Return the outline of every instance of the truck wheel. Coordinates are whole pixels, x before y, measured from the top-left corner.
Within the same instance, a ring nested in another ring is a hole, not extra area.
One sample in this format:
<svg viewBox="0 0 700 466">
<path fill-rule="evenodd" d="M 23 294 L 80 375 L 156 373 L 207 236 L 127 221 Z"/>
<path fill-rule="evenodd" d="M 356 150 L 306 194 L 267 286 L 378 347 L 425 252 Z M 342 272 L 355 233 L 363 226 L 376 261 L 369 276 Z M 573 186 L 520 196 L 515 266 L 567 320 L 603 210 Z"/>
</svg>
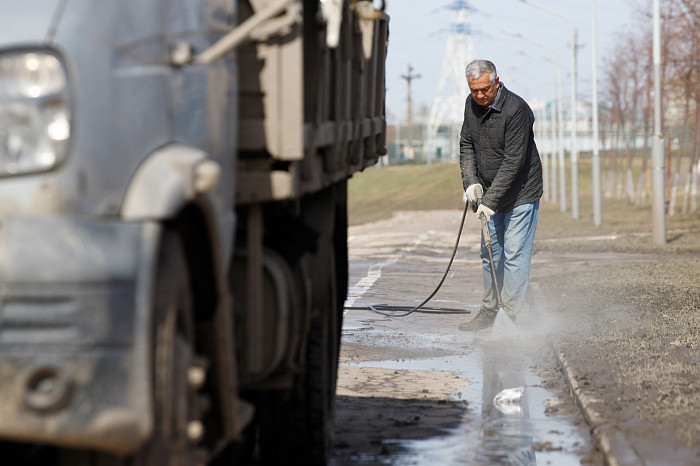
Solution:
<svg viewBox="0 0 700 466">
<path fill-rule="evenodd" d="M 276 465 L 285 464 L 326 465 L 332 452 L 332 443 L 338 355 L 336 337 L 337 320 L 334 316 L 335 300 L 334 296 L 330 296 L 327 305 L 312 321 L 306 344 L 306 371 L 297 378 L 292 389 L 287 391 L 275 390 L 262 392 L 259 398 L 258 413 L 260 449 L 263 463 Z M 333 280 L 332 268 L 327 270 L 329 278 Z"/>
<path fill-rule="evenodd" d="M 332 445 L 339 342 L 342 310 L 338 303 L 338 283 L 335 257 L 338 252 L 333 239 L 333 209 L 317 209 L 316 213 L 322 218 L 315 223 L 323 225 L 319 248 L 306 267 L 311 284 L 312 315 L 306 342 L 305 371 L 299 375 L 291 391 L 262 391 L 258 405 L 261 458 L 265 464 L 287 464 L 326 465 L 332 453 Z"/>
<path fill-rule="evenodd" d="M 195 363 L 193 348 L 194 330 L 191 292 L 183 248 L 177 235 L 167 230 L 162 239 L 158 260 L 158 267 L 154 295 L 153 348 L 153 388 L 154 424 L 153 435 L 142 451 L 132 457 L 122 458 L 93 452 L 63 451 L 59 453 L 59 465 L 64 466 L 192 466 L 204 463 L 203 450 L 194 447 L 194 443 L 202 433 L 202 426 L 198 421 L 196 390 L 188 382 L 188 371 Z"/>
<path fill-rule="evenodd" d="M 307 345 L 307 367 L 306 380 L 308 428 L 307 442 L 311 464 L 326 464 L 330 457 L 332 452 L 335 406 L 335 396 L 338 360 L 338 349 L 339 345 L 336 336 L 338 325 L 336 306 L 335 273 L 330 273 L 327 285 L 332 292 L 328 297 L 328 301 L 320 316 L 312 320 Z M 328 269 L 335 272 L 335 266 L 333 262 Z"/>
<path fill-rule="evenodd" d="M 204 433 L 197 409 L 198 404 L 196 387 L 188 382 L 188 372 L 195 366 L 193 304 L 184 250 L 177 235 L 166 231 L 163 237 L 159 255 L 159 264 L 155 290 L 153 338 L 154 346 L 153 351 L 154 423 L 154 435 L 144 451 L 134 459 L 133 465 L 144 466 L 157 465 L 190 466 L 202 463 L 204 451 L 193 446 L 202 439 Z"/>
<path fill-rule="evenodd" d="M 338 319 L 333 309 L 329 309 L 325 317 L 316 329 L 312 328 L 309 338 L 307 353 L 307 362 L 309 366 L 308 383 L 308 389 L 311 393 L 308 414 L 311 420 L 312 438 L 310 446 L 312 459 L 314 464 L 326 464 L 332 454 L 335 413 L 335 398 L 338 363 L 338 345 L 335 336 Z"/>
</svg>

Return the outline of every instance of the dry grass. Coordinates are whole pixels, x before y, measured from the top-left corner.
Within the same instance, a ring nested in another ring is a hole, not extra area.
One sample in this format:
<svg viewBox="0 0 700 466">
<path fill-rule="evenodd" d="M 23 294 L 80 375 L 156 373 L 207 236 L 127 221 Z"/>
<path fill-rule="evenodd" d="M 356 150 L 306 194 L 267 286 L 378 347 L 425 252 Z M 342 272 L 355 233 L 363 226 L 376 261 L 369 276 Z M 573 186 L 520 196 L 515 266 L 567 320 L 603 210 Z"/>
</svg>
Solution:
<svg viewBox="0 0 700 466">
<path fill-rule="evenodd" d="M 565 295 L 568 303 L 574 303 L 577 310 L 600 322 L 608 321 L 615 309 L 626 308 L 632 320 L 623 326 L 600 325 L 583 340 L 567 343 L 568 350 L 578 352 L 579 358 L 588 359 L 604 356 L 605 371 L 614 376 L 617 384 L 601 389 L 599 380 L 592 378 L 589 383 L 600 393 L 605 393 L 605 400 L 613 402 L 612 412 L 634 412 L 649 425 L 671 425 L 676 431 L 679 441 L 686 446 L 700 446 L 700 257 L 675 257 L 671 259 L 616 265 L 603 270 L 553 278 L 546 286 L 550 294 Z"/>
</svg>

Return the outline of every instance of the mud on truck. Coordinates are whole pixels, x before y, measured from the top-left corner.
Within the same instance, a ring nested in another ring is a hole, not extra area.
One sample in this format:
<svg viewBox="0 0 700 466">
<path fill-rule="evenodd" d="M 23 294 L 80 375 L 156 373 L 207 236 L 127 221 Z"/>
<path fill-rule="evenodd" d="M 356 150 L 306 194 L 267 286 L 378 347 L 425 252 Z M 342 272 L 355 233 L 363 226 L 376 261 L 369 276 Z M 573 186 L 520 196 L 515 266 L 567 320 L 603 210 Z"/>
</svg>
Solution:
<svg viewBox="0 0 700 466">
<path fill-rule="evenodd" d="M 324 464 L 330 453 L 341 319 L 348 281 L 346 183 L 352 174 L 374 164 L 385 151 L 384 64 L 389 30 L 382 4 L 352 0 L 25 0 L 3 3 L 0 22 L 0 454 L 6 464 L 75 465 L 172 465 L 235 464 L 254 450 L 266 464 Z"/>
</svg>

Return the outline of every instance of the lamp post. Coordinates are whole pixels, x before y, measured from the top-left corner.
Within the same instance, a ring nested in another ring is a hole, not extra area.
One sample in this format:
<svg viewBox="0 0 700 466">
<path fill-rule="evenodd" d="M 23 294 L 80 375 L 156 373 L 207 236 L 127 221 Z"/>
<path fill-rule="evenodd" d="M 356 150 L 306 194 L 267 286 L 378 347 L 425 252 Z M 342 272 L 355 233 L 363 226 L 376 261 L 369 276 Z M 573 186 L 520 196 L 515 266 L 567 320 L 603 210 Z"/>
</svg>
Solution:
<svg viewBox="0 0 700 466">
<path fill-rule="evenodd" d="M 550 130 L 551 134 L 549 138 L 551 142 L 550 156 L 548 158 L 546 154 L 542 157 L 543 161 L 543 183 L 544 199 L 556 204 L 556 130 L 555 111 L 557 107 L 555 98 L 551 102 L 547 102 L 542 111 L 542 119 L 544 122 L 547 118 L 547 112 L 549 109 L 550 125 Z M 541 132 L 543 141 L 546 136 L 546 132 L 543 127 Z M 551 187 L 550 185 L 551 178 Z"/>
<path fill-rule="evenodd" d="M 659 0 L 654 0 L 653 5 L 653 60 L 654 82 L 654 133 L 652 145 L 652 235 L 655 244 L 666 244 L 665 214 L 665 153 L 661 107 L 661 56 L 660 33 L 660 13 Z"/>
<path fill-rule="evenodd" d="M 578 181 L 578 158 L 577 135 L 577 98 L 576 94 L 577 68 L 577 32 L 573 22 L 569 17 L 559 12 L 555 11 L 529 0 L 520 0 L 521 2 L 539 9 L 563 19 L 569 22 L 571 29 L 572 52 L 571 57 L 571 119 L 572 123 L 571 142 L 571 161 L 572 217 L 577 220 L 579 216 Z M 562 186 L 564 186 L 564 180 L 562 180 Z M 564 188 L 561 192 L 565 192 Z"/>
<path fill-rule="evenodd" d="M 553 53 L 556 59 L 556 71 L 557 75 L 556 86 L 556 104 L 558 135 L 557 141 L 559 157 L 559 165 L 560 209 L 562 212 L 566 212 L 566 192 L 565 175 L 564 152 L 563 117 L 563 105 L 561 75 L 561 64 L 559 56 L 556 50 L 547 45 L 518 33 L 504 29 L 503 32 L 508 35 L 527 41 L 535 45 L 545 49 Z M 557 184 L 556 175 L 556 164 L 554 160 L 552 162 L 552 202 L 556 203 L 557 199 L 556 188 Z M 523 51 L 517 50 L 515 51 L 537 61 L 544 61 L 537 58 L 531 57 Z M 547 62 L 546 65 L 551 65 L 551 62 Z"/>
<path fill-rule="evenodd" d="M 542 161 L 543 183 L 543 198 L 548 202 L 550 198 L 549 171 L 549 161 L 551 157 L 548 157 L 546 153 L 541 154 Z M 537 130 L 536 139 L 538 141 L 544 141 L 546 137 L 546 131 L 543 123 L 536 126 Z M 548 102 L 541 110 L 537 118 L 544 123 L 547 117 L 547 108 L 550 103 Z"/>
<path fill-rule="evenodd" d="M 592 21 L 591 25 L 592 39 L 592 123 L 593 127 L 592 168 L 592 183 L 593 217 L 594 225 L 599 226 L 602 222 L 601 176 L 601 164 L 599 150 L 599 126 L 597 78 L 597 48 L 596 25 L 596 11 L 595 0 L 591 0 L 591 13 Z"/>
<path fill-rule="evenodd" d="M 558 122 L 559 156 L 559 175 L 557 180 L 557 164 L 554 158 L 553 152 L 552 162 L 550 167 L 551 171 L 551 179 L 552 185 L 550 189 L 553 203 L 557 204 L 557 191 L 556 193 L 557 181 L 559 181 L 560 193 L 559 197 L 560 203 L 560 209 L 563 213 L 566 209 L 565 182 L 564 151 L 563 146 L 563 122 L 561 98 L 561 87 L 557 83 L 558 103 L 556 98 L 555 103 Z M 526 57 L 532 61 L 537 61 L 547 66 L 554 67 L 556 66 L 553 61 L 544 57 L 539 58 L 531 55 L 518 48 L 510 47 L 511 50 Z M 553 124 L 554 112 L 553 108 L 550 113 L 552 118 L 552 139 L 554 139 L 554 128 Z"/>
<path fill-rule="evenodd" d="M 554 101 L 548 102 L 542 110 L 540 120 L 544 123 L 547 119 L 547 111 L 551 103 L 550 116 L 551 144 L 550 157 L 547 157 L 546 153 L 542 153 L 543 187 L 543 196 L 546 201 L 550 201 L 550 189 L 556 190 L 556 143 L 556 134 L 555 136 L 556 127 L 554 113 L 556 106 Z M 514 73 L 527 76 L 536 81 L 540 81 L 540 77 L 510 65 L 505 66 Z M 538 125 L 538 140 L 544 141 L 547 136 L 544 125 Z M 552 171 L 553 187 L 550 188 L 549 160 L 553 162 Z M 556 203 L 556 191 L 555 193 L 552 202 Z M 509 31 L 503 30 L 508 34 L 516 34 Z M 516 81 L 513 79 L 509 79 L 509 82 Z M 530 89 L 523 86 L 518 86 L 523 88 Z"/>
</svg>

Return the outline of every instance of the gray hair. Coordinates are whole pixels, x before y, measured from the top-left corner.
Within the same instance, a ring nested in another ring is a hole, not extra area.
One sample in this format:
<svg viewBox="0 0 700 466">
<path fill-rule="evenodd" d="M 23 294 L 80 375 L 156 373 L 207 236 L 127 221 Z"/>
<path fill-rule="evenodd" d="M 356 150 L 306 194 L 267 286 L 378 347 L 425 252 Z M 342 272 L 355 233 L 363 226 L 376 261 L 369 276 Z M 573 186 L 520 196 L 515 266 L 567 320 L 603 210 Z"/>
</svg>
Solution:
<svg viewBox="0 0 700 466">
<path fill-rule="evenodd" d="M 481 78 L 485 73 L 489 73 L 490 81 L 493 84 L 498 75 L 496 69 L 495 65 L 490 61 L 486 60 L 472 60 L 467 66 L 465 72 L 466 78 L 477 79 Z"/>
</svg>

